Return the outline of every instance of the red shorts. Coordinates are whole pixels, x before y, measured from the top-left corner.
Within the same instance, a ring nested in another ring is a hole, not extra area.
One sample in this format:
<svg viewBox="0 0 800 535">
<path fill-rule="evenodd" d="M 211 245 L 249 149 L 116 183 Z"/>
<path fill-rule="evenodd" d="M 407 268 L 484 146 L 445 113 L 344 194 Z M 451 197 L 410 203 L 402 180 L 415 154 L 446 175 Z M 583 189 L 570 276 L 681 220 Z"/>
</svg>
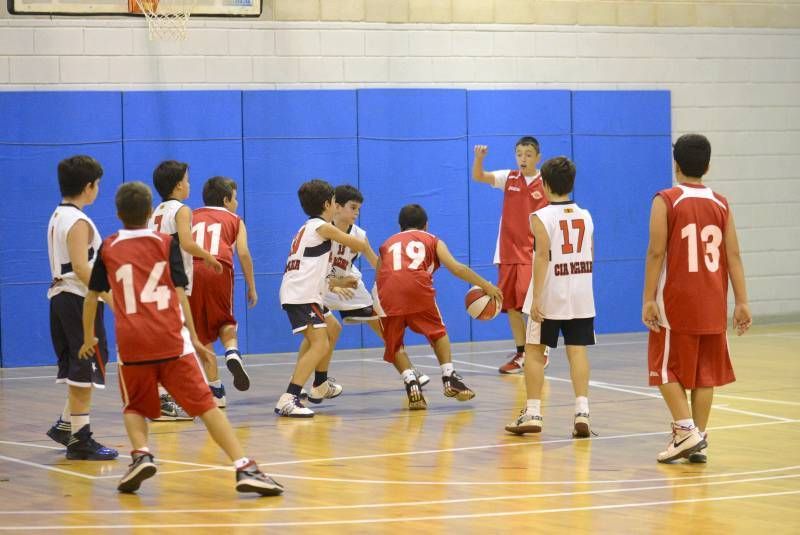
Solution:
<svg viewBox="0 0 800 535">
<path fill-rule="evenodd" d="M 189 300 L 196 332 L 201 343 L 205 345 L 212 343 L 219 337 L 220 329 L 227 325 L 238 325 L 233 315 L 233 286 L 234 276 L 232 268 L 223 263 L 223 273 L 217 274 L 203 263 L 195 263 L 194 268 L 192 293 Z"/>
<path fill-rule="evenodd" d="M 674 382 L 681 384 L 684 388 L 691 389 L 695 388 L 721 386 L 735 381 L 735 377 L 730 359 L 726 333 L 706 335 L 680 334 L 662 327 L 659 333 L 649 332 L 648 345 L 649 385 L 654 386 Z"/>
<path fill-rule="evenodd" d="M 532 264 L 498 264 L 498 285 L 503 295 L 502 312 L 506 312 L 509 310 L 522 310 L 527 292 L 530 286 L 532 277 Z"/>
<path fill-rule="evenodd" d="M 438 307 L 435 305 L 427 310 L 406 315 L 398 316 L 388 316 L 380 319 L 383 331 L 383 336 L 385 345 L 384 360 L 391 363 L 395 362 L 395 355 L 404 345 L 404 336 L 405 328 L 409 327 L 412 331 L 424 335 L 431 345 L 437 340 L 447 335 Z"/>
<path fill-rule="evenodd" d="M 161 413 L 158 385 L 161 384 L 173 397 L 178 404 L 191 416 L 199 416 L 217 406 L 194 353 L 190 353 L 179 358 L 161 361 L 149 364 L 118 364 L 118 375 L 123 405 L 123 412 L 136 413 L 152 419 L 158 418 Z"/>
</svg>

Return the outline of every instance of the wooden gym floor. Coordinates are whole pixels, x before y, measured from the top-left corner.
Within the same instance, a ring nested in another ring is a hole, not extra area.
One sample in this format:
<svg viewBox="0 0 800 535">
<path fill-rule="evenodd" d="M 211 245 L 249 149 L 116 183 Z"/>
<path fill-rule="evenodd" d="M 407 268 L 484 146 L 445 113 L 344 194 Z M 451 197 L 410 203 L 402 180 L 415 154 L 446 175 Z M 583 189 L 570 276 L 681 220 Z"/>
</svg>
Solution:
<svg viewBox="0 0 800 535">
<path fill-rule="evenodd" d="M 50 531 L 175 531 L 274 532 L 284 527 L 315 533 L 437 532 L 494 533 L 515 529 L 540 532 L 621 533 L 799 533 L 800 525 L 800 323 L 757 327 L 743 337 L 730 339 L 738 382 L 718 391 L 710 425 L 709 464 L 658 465 L 654 457 L 667 443 L 669 415 L 656 390 L 646 387 L 646 335 L 638 334 L 600 336 L 599 345 L 590 350 L 594 378 L 590 396 L 593 429 L 600 435 L 588 440 L 570 439 L 573 398 L 564 350 L 555 351 L 548 369 L 544 403 L 545 429 L 540 436 L 517 437 L 506 434 L 502 427 L 516 416 L 525 399 L 522 376 L 499 376 L 495 370 L 504 360 L 510 343 L 495 342 L 454 345 L 455 366 L 478 396 L 467 404 L 443 398 L 437 364 L 426 347 L 411 348 L 416 364 L 430 375 L 427 411 L 408 413 L 400 377 L 380 360 L 381 350 L 339 351 L 330 372 L 346 387 L 342 397 L 319 406 L 313 421 L 279 419 L 271 412 L 290 375 L 294 355 L 251 356 L 247 360 L 254 387 L 242 394 L 228 386 L 228 414 L 249 454 L 287 488 L 283 498 L 237 496 L 229 464 L 198 422 L 151 424 L 151 447 L 159 464 L 159 474 L 145 483 L 137 495 L 119 495 L 114 489 L 129 460 L 114 367 L 110 366 L 109 389 L 96 394 L 91 423 L 97 440 L 122 452 L 113 462 L 67 461 L 61 448 L 44 435 L 63 406 L 64 388 L 52 383 L 53 367 L 0 370 L 0 530 L 45 532 Z"/>
</svg>

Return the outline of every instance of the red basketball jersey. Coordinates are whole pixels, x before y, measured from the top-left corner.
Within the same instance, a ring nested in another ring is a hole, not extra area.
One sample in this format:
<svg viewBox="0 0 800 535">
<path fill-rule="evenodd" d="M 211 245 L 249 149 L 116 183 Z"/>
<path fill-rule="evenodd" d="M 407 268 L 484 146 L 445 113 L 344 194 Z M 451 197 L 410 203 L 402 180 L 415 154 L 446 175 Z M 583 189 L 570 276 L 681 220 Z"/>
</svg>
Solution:
<svg viewBox="0 0 800 535">
<path fill-rule="evenodd" d="M 386 240 L 379 250 L 381 264 L 376 279 L 380 304 L 387 316 L 405 315 L 430 309 L 435 305 L 435 291 L 433 287 L 432 273 L 440 266 L 436 250 L 438 238 L 424 231 L 411 229 L 395 234 Z"/>
<path fill-rule="evenodd" d="M 726 331 L 728 274 L 724 236 L 728 215 L 728 202 L 724 197 L 701 185 L 682 184 L 657 193 L 667 205 L 668 236 L 666 257 L 659 284 L 657 298 L 664 325 L 677 333 L 692 334 L 717 334 Z"/>
<path fill-rule="evenodd" d="M 104 239 L 92 272 L 89 288 L 94 291 L 113 291 L 115 328 L 120 361 L 126 364 L 151 361 L 184 355 L 193 351 L 176 291 L 176 285 L 185 286 L 188 282 L 185 274 L 177 240 L 168 235 L 146 229 L 136 230 L 121 230 Z"/>
<path fill-rule="evenodd" d="M 530 229 L 529 222 L 530 214 L 548 205 L 543 186 L 541 176 L 537 175 L 529 185 L 526 181 L 524 175 L 518 170 L 509 171 L 504 188 L 504 196 L 498 241 L 498 253 L 495 259 L 495 263 L 508 264 L 531 264 L 533 252 L 533 235 Z"/>
<path fill-rule="evenodd" d="M 240 220 L 239 216 L 221 207 L 208 206 L 200 208 L 194 210 L 192 216 L 192 234 L 195 241 L 200 247 L 210 252 L 219 262 L 233 267 L 233 256 L 236 240 L 239 230 Z M 203 262 L 201 258 L 194 258 L 194 262 Z"/>
</svg>

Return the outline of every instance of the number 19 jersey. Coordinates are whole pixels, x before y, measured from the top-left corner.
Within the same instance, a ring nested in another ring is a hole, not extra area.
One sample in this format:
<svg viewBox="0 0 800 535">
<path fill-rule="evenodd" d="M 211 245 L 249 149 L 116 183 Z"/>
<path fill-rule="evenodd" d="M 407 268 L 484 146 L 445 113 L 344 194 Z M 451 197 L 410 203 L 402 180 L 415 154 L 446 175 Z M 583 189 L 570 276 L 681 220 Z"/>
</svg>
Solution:
<svg viewBox="0 0 800 535">
<path fill-rule="evenodd" d="M 728 273 L 724 236 L 729 210 L 727 199 L 706 187 L 698 184 L 682 184 L 657 192 L 667 206 L 668 235 L 665 261 L 658 285 L 657 298 L 663 325 L 677 333 L 701 335 L 722 333 L 726 330 Z"/>
<path fill-rule="evenodd" d="M 422 230 L 413 229 L 400 232 L 387 239 L 379 250 L 381 264 L 376 277 L 377 288 L 380 304 L 386 316 L 408 315 L 435 308 L 435 291 L 433 285 L 432 274 L 440 266 L 436 250 L 439 238 Z"/>
</svg>

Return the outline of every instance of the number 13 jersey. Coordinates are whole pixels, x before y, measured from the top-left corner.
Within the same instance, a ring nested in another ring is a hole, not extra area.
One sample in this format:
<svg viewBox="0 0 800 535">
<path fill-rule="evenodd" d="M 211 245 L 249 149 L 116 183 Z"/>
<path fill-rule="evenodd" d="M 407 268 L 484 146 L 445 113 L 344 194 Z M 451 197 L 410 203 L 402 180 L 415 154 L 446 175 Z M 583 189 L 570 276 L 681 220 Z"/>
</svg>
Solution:
<svg viewBox="0 0 800 535">
<path fill-rule="evenodd" d="M 659 282 L 657 298 L 663 325 L 677 333 L 690 334 L 718 334 L 726 331 L 728 272 L 724 236 L 729 211 L 727 199 L 700 184 L 681 184 L 674 187 L 657 192 L 667 206 L 667 221 L 668 231 L 666 256 Z"/>
<path fill-rule="evenodd" d="M 387 316 L 408 315 L 435 307 L 435 291 L 433 285 L 432 274 L 440 266 L 436 250 L 439 238 L 422 230 L 411 229 L 396 234 L 387 239 L 379 249 L 380 265 L 376 279 L 378 293 L 381 307 Z"/>
</svg>

